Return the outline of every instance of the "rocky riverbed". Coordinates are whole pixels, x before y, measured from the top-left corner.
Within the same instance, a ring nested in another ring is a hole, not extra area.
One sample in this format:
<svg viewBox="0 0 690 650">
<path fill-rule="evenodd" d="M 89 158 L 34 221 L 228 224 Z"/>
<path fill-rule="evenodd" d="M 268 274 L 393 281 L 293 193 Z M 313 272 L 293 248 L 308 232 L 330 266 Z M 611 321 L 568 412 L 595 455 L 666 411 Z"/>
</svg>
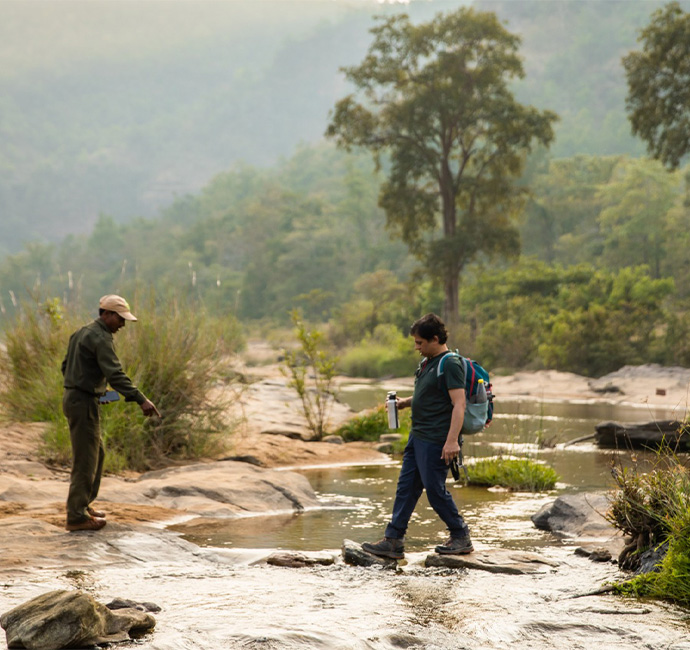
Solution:
<svg viewBox="0 0 690 650">
<path fill-rule="evenodd" d="M 605 583 L 622 577 L 614 563 L 594 561 L 574 551 L 579 547 L 597 547 L 610 540 L 612 530 L 587 531 L 568 537 L 551 533 L 553 544 L 539 549 L 530 572 L 492 572 L 486 566 L 516 563 L 500 549 L 482 549 L 475 559 L 485 566 L 435 566 L 427 560 L 429 553 L 410 553 L 396 570 L 347 564 L 342 549 L 323 549 L 318 555 L 332 557 L 333 563 L 292 568 L 267 562 L 277 549 L 225 549 L 193 545 L 167 526 L 202 527 L 207 520 L 235 520 L 270 514 L 298 513 L 323 505 L 297 467 L 338 463 L 376 463 L 386 459 L 370 444 L 309 443 L 297 408 L 274 366 L 254 370 L 265 375 L 243 392 L 244 425 L 225 457 L 252 461 L 216 460 L 134 476 L 104 478 L 98 506 L 107 511 L 109 524 L 99 532 L 66 533 L 63 528 L 68 474 L 45 467 L 36 454 L 41 425 L 6 424 L 0 428 L 0 614 L 31 598 L 56 589 L 81 590 L 104 602 L 117 598 L 158 603 L 157 628 L 136 644 L 150 649 L 267 648 L 533 648 L 667 648 L 689 650 L 687 613 L 663 604 L 623 600 L 607 594 L 593 594 Z M 664 395 L 657 395 L 660 373 L 624 385 L 621 393 L 595 391 L 587 380 L 568 375 L 523 374 L 494 381 L 497 394 L 517 399 L 622 399 L 639 404 L 682 405 L 680 374 L 667 381 Z M 340 406 L 334 418 L 346 418 L 349 410 Z"/>
</svg>

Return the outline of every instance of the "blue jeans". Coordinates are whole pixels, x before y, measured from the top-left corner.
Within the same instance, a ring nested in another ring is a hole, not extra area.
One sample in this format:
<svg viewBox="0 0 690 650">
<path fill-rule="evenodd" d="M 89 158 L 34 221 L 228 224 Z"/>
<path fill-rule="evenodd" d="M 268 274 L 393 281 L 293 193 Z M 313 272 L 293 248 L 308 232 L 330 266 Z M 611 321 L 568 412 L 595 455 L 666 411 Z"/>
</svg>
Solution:
<svg viewBox="0 0 690 650">
<path fill-rule="evenodd" d="M 401 539 L 405 536 L 410 518 L 424 489 L 426 489 L 429 503 L 447 527 L 452 537 L 461 537 L 468 534 L 469 530 L 445 485 L 449 467 L 441 457 L 443 445 L 422 441 L 411 435 L 404 452 L 402 466 L 398 481 L 392 517 L 385 531 L 385 537 Z"/>
</svg>

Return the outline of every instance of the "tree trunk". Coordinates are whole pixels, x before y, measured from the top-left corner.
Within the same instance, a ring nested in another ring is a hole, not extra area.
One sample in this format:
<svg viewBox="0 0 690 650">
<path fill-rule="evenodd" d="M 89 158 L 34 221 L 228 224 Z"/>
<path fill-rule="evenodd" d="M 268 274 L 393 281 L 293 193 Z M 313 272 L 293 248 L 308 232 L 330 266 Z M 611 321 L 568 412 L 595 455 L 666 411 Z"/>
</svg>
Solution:
<svg viewBox="0 0 690 650">
<path fill-rule="evenodd" d="M 459 322 L 459 278 L 457 273 L 449 272 L 444 282 L 444 290 L 445 294 L 444 305 L 444 320 L 449 331 L 453 331 Z"/>
<path fill-rule="evenodd" d="M 445 238 L 451 239 L 455 236 L 457 223 L 456 200 L 457 191 L 453 184 L 452 175 L 449 164 L 449 152 L 445 151 L 442 163 L 439 184 L 443 214 L 443 230 Z M 454 331 L 459 321 L 459 275 L 455 264 L 446 259 L 444 285 L 444 320 L 449 331 Z"/>
</svg>

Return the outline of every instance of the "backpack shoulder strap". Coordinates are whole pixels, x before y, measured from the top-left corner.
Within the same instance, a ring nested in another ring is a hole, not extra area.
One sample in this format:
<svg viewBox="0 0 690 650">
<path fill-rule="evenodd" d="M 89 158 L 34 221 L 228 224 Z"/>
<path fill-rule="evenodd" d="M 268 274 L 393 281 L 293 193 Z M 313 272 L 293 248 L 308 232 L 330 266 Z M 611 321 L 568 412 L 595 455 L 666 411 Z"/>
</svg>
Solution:
<svg viewBox="0 0 690 650">
<path fill-rule="evenodd" d="M 437 367 L 437 378 L 441 379 L 440 378 L 444 371 L 443 369 L 446 359 L 450 357 L 456 357 L 460 359 L 464 364 L 464 359 L 457 351 L 449 351 L 445 352 L 441 358 Z"/>
</svg>

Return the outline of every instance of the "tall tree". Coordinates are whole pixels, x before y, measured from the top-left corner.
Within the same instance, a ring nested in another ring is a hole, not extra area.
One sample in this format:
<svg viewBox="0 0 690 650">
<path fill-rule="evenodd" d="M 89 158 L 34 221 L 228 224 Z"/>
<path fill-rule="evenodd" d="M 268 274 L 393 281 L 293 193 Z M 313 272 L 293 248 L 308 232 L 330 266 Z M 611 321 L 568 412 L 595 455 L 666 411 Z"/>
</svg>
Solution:
<svg viewBox="0 0 690 650">
<path fill-rule="evenodd" d="M 371 150 L 379 164 L 384 154 L 390 156 L 390 168 L 378 201 L 386 213 L 388 228 L 404 240 L 432 277 L 443 284 L 445 297 L 444 314 L 449 325 L 457 323 L 459 277 L 466 264 L 481 254 L 517 254 L 520 240 L 512 218 L 521 206 L 525 191 L 513 184 L 535 140 L 547 146 L 553 138 L 552 125 L 557 115 L 518 104 L 509 88 L 509 82 L 525 75 L 517 52 L 520 38 L 507 32 L 493 13 L 481 13 L 465 8 L 437 16 L 430 22 L 414 26 L 404 14 L 385 19 L 370 31 L 375 37 L 361 65 L 342 69 L 357 91 L 338 101 L 326 133 L 344 147 L 360 146 Z"/>
<path fill-rule="evenodd" d="M 650 154 L 672 169 L 677 168 L 682 158 L 690 152 L 690 14 L 684 12 L 676 1 L 653 13 L 651 22 L 640 34 L 639 41 L 643 46 L 643 50 L 629 53 L 623 60 L 629 89 L 626 104 L 634 135 L 640 136 L 646 143 Z"/>
</svg>

